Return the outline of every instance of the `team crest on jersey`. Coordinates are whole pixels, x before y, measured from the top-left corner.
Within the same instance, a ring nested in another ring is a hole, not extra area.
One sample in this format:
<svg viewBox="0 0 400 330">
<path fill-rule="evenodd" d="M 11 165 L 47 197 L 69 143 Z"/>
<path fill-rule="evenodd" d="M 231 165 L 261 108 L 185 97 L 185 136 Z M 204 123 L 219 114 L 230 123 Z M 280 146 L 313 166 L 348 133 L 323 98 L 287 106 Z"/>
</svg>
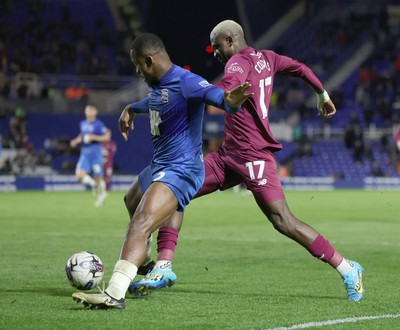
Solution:
<svg viewBox="0 0 400 330">
<path fill-rule="evenodd" d="M 227 70 L 227 73 L 233 73 L 235 72 L 244 73 L 244 71 L 239 65 L 236 61 L 235 63 L 232 63 Z"/>
<path fill-rule="evenodd" d="M 169 99 L 169 93 L 168 89 L 162 89 L 161 92 L 161 102 L 164 103 L 168 103 Z"/>
<path fill-rule="evenodd" d="M 210 83 L 208 81 L 204 80 L 200 82 L 199 81 L 199 85 L 204 88 L 208 87 L 209 85 L 210 87 Z"/>
</svg>

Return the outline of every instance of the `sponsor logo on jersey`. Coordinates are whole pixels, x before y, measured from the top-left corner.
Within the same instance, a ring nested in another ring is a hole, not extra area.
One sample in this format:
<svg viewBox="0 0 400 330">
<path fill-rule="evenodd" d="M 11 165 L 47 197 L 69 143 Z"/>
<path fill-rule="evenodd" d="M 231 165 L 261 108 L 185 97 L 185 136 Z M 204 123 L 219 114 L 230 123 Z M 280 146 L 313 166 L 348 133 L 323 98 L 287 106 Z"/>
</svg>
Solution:
<svg viewBox="0 0 400 330">
<path fill-rule="evenodd" d="M 239 65 L 236 61 L 235 63 L 232 63 L 227 70 L 227 73 L 233 73 L 235 72 L 244 73 L 244 71 Z"/>
<path fill-rule="evenodd" d="M 266 178 L 259 180 L 258 184 L 259 186 L 266 185 L 268 181 L 267 180 Z"/>
<path fill-rule="evenodd" d="M 169 90 L 167 89 L 162 89 L 161 92 L 161 102 L 164 103 L 168 103 L 169 99 Z"/>
<path fill-rule="evenodd" d="M 157 181 L 162 179 L 165 175 L 167 173 L 163 172 L 160 172 L 157 177 L 153 179 L 153 181 Z"/>
<path fill-rule="evenodd" d="M 200 82 L 199 81 L 199 85 L 204 88 L 205 88 L 211 85 L 208 81 L 204 80 Z"/>
<path fill-rule="evenodd" d="M 261 60 L 257 61 L 257 62 L 254 67 L 257 72 L 260 73 L 265 69 L 268 69 L 268 71 L 271 71 L 270 67 L 269 62 L 268 62 L 264 60 Z"/>
</svg>

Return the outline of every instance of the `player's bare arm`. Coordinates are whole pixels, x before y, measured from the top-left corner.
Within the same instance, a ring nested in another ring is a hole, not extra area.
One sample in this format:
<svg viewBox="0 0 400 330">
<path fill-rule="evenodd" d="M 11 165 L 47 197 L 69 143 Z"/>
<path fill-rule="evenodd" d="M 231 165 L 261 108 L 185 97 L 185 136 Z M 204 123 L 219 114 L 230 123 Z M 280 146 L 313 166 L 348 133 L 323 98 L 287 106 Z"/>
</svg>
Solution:
<svg viewBox="0 0 400 330">
<path fill-rule="evenodd" d="M 73 148 L 75 148 L 78 144 L 82 142 L 82 136 L 80 133 L 78 136 L 70 141 L 70 146 Z"/>
<path fill-rule="evenodd" d="M 127 105 L 122 112 L 119 119 L 119 129 L 125 141 L 129 140 L 128 139 L 129 131 L 134 129 L 134 119 L 136 115 L 136 113 L 130 109 L 130 105 Z"/>
<path fill-rule="evenodd" d="M 248 98 L 254 95 L 254 93 L 244 93 L 252 86 L 247 82 L 245 82 L 245 83 L 236 87 L 230 91 L 225 91 L 224 94 L 224 98 L 226 103 L 231 107 L 237 107 L 244 103 Z"/>
<path fill-rule="evenodd" d="M 107 130 L 107 133 L 101 135 L 93 134 L 88 134 L 86 138 L 88 142 L 94 141 L 97 142 L 107 142 L 110 140 L 111 136 L 111 131 L 109 130 Z"/>
</svg>

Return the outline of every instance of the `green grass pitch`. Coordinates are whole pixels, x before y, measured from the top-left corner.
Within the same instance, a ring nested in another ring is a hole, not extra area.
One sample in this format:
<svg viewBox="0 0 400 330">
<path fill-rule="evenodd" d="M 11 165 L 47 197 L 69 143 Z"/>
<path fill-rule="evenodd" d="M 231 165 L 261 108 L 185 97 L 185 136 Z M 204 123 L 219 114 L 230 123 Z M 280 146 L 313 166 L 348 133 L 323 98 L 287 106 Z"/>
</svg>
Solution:
<svg viewBox="0 0 400 330">
<path fill-rule="evenodd" d="M 161 290 L 146 298 L 127 299 L 127 310 L 88 310 L 71 299 L 74 290 L 67 282 L 64 269 L 66 261 L 73 253 L 83 250 L 93 251 L 102 258 L 105 268 L 105 281 L 109 280 L 123 241 L 128 219 L 122 200 L 124 193 L 112 192 L 102 208 L 93 208 L 93 198 L 90 192 L 51 193 L 47 192 L 0 193 L 0 329 L 269 329 L 299 325 L 306 323 L 377 315 L 379 318 L 317 327 L 333 329 L 395 329 L 400 327 L 400 318 L 383 318 L 386 314 L 400 315 L 399 267 L 400 253 L 400 192 L 386 191 L 319 191 L 287 192 L 287 199 L 293 213 L 299 218 L 315 227 L 346 257 L 359 261 L 365 269 L 364 282 L 367 294 L 361 303 L 348 303 L 343 285 L 338 273 L 325 264 L 311 257 L 306 250 L 274 230 L 255 204 L 252 196 L 229 191 L 214 194 L 195 200 L 188 206 L 174 261 L 174 269 L 179 279 L 174 288 Z"/>
</svg>

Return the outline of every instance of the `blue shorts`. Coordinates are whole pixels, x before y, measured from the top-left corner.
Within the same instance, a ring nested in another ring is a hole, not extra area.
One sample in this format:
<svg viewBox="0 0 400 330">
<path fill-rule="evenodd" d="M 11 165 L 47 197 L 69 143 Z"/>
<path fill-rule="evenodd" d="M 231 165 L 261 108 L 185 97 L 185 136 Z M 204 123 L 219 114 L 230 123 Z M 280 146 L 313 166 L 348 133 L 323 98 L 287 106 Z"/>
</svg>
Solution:
<svg viewBox="0 0 400 330">
<path fill-rule="evenodd" d="M 199 160 L 188 164 L 163 166 L 152 164 L 148 166 L 140 173 L 138 178 L 141 189 L 143 193 L 147 190 L 152 183 L 156 181 L 164 183 L 172 190 L 178 201 L 178 211 L 184 211 L 186 206 L 202 186 L 205 173 L 203 161 Z"/>
<path fill-rule="evenodd" d="M 81 154 L 76 167 L 79 170 L 83 170 L 87 173 L 90 173 L 94 175 L 92 176 L 99 177 L 103 177 L 103 158 L 101 153 L 97 154 L 98 155 L 91 153 L 93 154 L 88 155 L 81 153 Z"/>
</svg>

